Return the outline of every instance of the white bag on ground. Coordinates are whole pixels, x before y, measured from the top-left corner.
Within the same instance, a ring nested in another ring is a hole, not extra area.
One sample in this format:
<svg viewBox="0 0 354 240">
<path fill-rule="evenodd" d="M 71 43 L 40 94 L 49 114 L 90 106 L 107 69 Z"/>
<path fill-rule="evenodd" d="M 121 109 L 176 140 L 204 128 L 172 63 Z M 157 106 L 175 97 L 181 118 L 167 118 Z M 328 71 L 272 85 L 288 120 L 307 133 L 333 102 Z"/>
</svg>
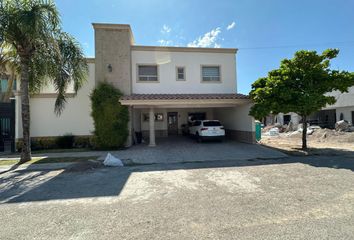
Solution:
<svg viewBox="0 0 354 240">
<path fill-rule="evenodd" d="M 271 128 L 269 132 L 270 137 L 271 136 L 275 136 L 279 135 L 279 128 Z"/>
<path fill-rule="evenodd" d="M 115 157 L 109 153 L 108 153 L 103 163 L 106 166 L 124 166 L 122 161 L 119 159 Z"/>
</svg>

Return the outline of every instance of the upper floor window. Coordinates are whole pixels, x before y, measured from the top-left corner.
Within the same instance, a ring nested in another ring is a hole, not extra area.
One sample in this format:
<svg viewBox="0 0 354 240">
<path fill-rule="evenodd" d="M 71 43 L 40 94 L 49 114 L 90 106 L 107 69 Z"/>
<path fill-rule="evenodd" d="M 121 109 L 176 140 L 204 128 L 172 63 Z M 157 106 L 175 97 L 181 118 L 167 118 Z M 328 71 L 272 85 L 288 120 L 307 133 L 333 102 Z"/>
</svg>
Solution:
<svg viewBox="0 0 354 240">
<path fill-rule="evenodd" d="M 183 67 L 177 67 L 176 70 L 177 77 L 177 81 L 182 81 L 186 79 L 185 76 L 185 68 Z"/>
<path fill-rule="evenodd" d="M 154 82 L 158 81 L 158 69 L 157 65 L 139 65 L 138 68 L 138 80 L 141 81 Z"/>
<path fill-rule="evenodd" d="M 217 82 L 221 80 L 220 71 L 220 66 L 202 66 L 202 81 L 211 82 Z"/>
<path fill-rule="evenodd" d="M 0 93 L 2 93 L 7 92 L 9 84 L 9 80 L 8 79 L 4 77 L 0 77 Z M 16 90 L 16 80 L 14 80 L 12 84 L 12 90 Z"/>
</svg>

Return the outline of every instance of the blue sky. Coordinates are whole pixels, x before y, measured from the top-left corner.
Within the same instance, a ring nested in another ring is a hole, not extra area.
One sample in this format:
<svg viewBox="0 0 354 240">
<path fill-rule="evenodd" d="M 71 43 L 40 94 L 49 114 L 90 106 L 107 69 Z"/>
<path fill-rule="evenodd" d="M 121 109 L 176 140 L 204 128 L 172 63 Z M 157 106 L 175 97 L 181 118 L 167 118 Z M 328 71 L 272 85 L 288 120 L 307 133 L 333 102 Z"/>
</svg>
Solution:
<svg viewBox="0 0 354 240">
<path fill-rule="evenodd" d="M 220 0 L 216 1 L 186 0 L 148 0 L 144 1 L 132 0 L 57 0 L 56 2 L 62 17 L 63 26 L 64 30 L 74 35 L 82 45 L 87 56 L 94 56 L 94 35 L 91 22 L 118 23 L 127 23 L 131 25 L 135 39 L 136 44 L 143 45 L 203 46 L 208 47 L 224 47 L 239 48 L 237 55 L 237 66 L 238 92 L 247 94 L 251 88 L 251 84 L 258 78 L 266 75 L 268 71 L 278 67 L 281 59 L 292 57 L 295 51 L 302 49 L 322 51 L 327 48 L 340 48 L 339 57 L 333 61 L 331 68 L 354 71 L 354 0 L 348 0 Z"/>
</svg>

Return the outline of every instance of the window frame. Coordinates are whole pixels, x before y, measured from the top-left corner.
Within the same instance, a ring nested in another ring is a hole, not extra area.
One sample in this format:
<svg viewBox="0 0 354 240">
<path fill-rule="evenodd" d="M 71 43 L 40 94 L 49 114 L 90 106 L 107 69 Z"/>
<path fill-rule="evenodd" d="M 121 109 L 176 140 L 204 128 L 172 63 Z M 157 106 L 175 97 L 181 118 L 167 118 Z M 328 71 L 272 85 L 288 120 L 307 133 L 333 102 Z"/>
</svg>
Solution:
<svg viewBox="0 0 354 240">
<path fill-rule="evenodd" d="M 157 122 L 163 122 L 165 118 L 164 115 L 164 113 L 160 112 L 158 113 L 154 113 L 154 121 Z M 149 122 L 150 115 L 148 114 L 150 113 L 143 112 L 141 118 L 142 116 L 142 121 L 145 122 Z"/>
<path fill-rule="evenodd" d="M 205 65 L 200 65 L 200 73 L 201 83 L 222 83 L 222 70 L 221 65 L 213 64 L 203 64 Z M 219 69 L 219 80 L 204 80 L 203 75 L 203 68 L 206 67 L 218 67 Z"/>
<path fill-rule="evenodd" d="M 176 81 L 186 81 L 186 67 L 184 66 L 176 66 L 175 71 L 176 69 Z M 178 74 L 179 76 L 178 69 L 181 68 L 183 69 L 183 79 L 179 79 Z"/>
<path fill-rule="evenodd" d="M 136 64 L 136 82 L 141 83 L 158 83 L 160 82 L 159 65 L 155 63 L 148 63 L 144 64 Z M 148 66 L 152 66 L 156 67 L 157 71 L 157 76 L 156 74 L 157 79 L 156 81 L 142 80 L 140 80 L 139 69 L 139 67 L 143 66 L 141 67 Z"/>
</svg>

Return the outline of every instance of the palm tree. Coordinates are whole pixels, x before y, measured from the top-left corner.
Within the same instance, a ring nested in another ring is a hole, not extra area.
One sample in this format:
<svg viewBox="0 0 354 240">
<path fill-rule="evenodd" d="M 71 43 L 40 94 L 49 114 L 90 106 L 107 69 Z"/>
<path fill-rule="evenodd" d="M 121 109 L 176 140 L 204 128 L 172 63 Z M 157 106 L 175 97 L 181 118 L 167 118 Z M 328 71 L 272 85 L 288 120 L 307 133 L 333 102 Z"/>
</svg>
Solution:
<svg viewBox="0 0 354 240">
<path fill-rule="evenodd" d="M 19 60 L 20 70 L 21 114 L 22 118 L 23 142 L 20 162 L 25 162 L 31 160 L 30 133 L 30 113 L 29 98 L 30 94 L 39 92 L 42 87 L 50 82 L 54 85 L 58 95 L 54 107 L 55 112 L 59 115 L 62 111 L 66 102 L 65 93 L 69 85 L 73 82 L 75 93 L 79 90 L 86 78 L 87 70 L 87 64 L 80 46 L 73 37 L 61 30 L 61 24 L 59 14 L 53 1 L 49 0 L 0 0 L 0 44 L 6 43 L 12 47 L 16 52 Z"/>
</svg>

